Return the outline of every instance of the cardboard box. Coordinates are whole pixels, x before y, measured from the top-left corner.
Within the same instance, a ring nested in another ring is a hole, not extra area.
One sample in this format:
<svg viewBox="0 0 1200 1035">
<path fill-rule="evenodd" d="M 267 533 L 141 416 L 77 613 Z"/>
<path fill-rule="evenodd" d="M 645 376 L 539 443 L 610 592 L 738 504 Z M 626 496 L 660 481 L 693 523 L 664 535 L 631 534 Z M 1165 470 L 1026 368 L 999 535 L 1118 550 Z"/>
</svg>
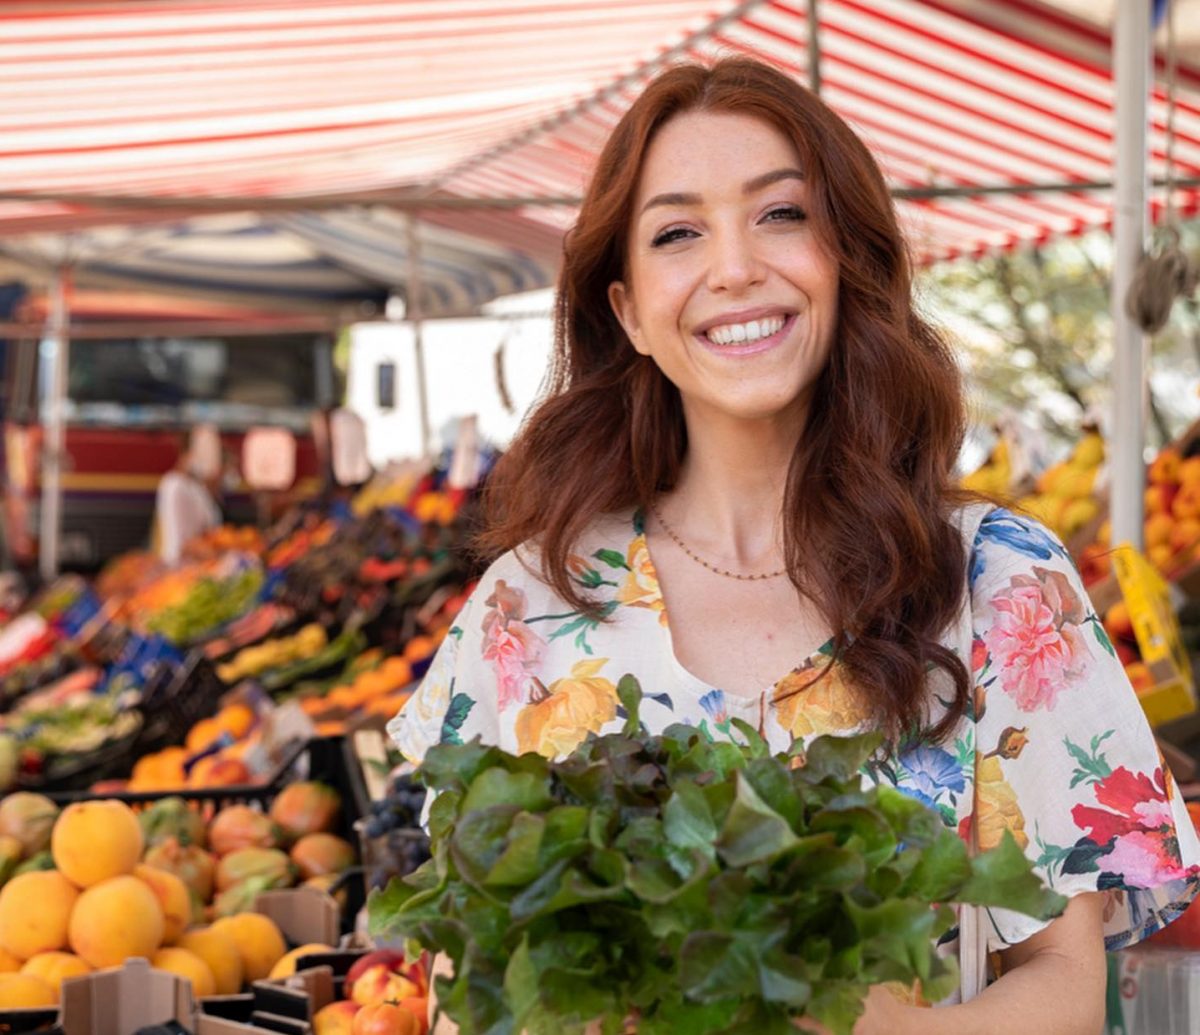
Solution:
<svg viewBox="0 0 1200 1035">
<path fill-rule="evenodd" d="M 307 969 L 285 979 L 255 982 L 249 996 L 221 997 L 203 1001 L 195 1027 L 196 1035 L 260 1035 L 265 1032 L 278 1032 L 287 1035 L 310 1035 L 312 1017 L 323 1007 L 334 1000 L 334 981 L 332 968 L 327 966 Z"/>
<path fill-rule="evenodd" d="M 265 892 L 256 897 L 255 910 L 267 916 L 275 922 L 288 942 L 294 945 L 314 944 L 336 945 L 340 934 L 340 912 L 337 902 L 325 892 L 317 888 L 304 886 Z"/>
<path fill-rule="evenodd" d="M 65 981 L 62 987 L 61 1026 L 65 1035 L 131 1035 L 142 1027 L 176 1021 L 190 1029 L 194 1023 L 194 1007 L 191 984 L 188 980 L 166 972 L 153 970 L 146 959 L 132 958 L 121 967 L 101 971 Z"/>
</svg>

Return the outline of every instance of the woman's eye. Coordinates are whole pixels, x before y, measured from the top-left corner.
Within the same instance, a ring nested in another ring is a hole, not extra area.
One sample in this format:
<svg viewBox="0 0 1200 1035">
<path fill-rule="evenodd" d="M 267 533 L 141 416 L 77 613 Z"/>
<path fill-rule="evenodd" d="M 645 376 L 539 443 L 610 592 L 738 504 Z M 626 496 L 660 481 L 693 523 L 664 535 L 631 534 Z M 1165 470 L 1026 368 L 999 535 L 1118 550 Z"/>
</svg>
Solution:
<svg viewBox="0 0 1200 1035">
<path fill-rule="evenodd" d="M 684 227 L 675 227 L 662 231 L 653 238 L 651 243 L 653 247 L 658 247 L 684 239 L 690 236 L 695 236 L 695 232 L 688 228 Z"/>
<path fill-rule="evenodd" d="M 794 206 L 783 206 L 770 210 L 764 217 L 764 221 L 787 221 L 802 222 L 807 218 L 806 213 L 798 207 Z"/>
</svg>

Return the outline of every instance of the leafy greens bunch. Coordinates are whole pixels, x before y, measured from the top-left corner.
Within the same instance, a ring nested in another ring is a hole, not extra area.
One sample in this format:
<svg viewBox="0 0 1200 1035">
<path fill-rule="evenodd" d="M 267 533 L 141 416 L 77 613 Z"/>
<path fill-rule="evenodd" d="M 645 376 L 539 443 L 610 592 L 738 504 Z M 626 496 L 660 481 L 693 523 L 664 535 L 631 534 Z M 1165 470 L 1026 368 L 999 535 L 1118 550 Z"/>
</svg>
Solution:
<svg viewBox="0 0 1200 1035">
<path fill-rule="evenodd" d="M 421 772 L 436 797 L 429 815 L 434 857 L 417 871 L 372 895 L 371 930 L 450 956 L 455 976 L 437 978 L 438 1003 L 465 1035 L 545 1035 L 578 1032 L 596 1018 L 607 1035 L 621 1031 L 628 1011 L 637 1010 L 639 1035 L 781 1034 L 794 1031 L 790 1018 L 813 1016 L 838 1035 L 849 1035 L 872 983 L 920 981 L 926 998 L 941 999 L 957 986 L 956 968 L 933 949 L 954 922 L 948 902 L 1005 907 L 1043 918 L 1060 913 L 1066 901 L 1043 887 L 1010 835 L 995 849 L 971 858 L 959 837 L 922 803 L 887 786 L 863 787 L 859 769 L 881 745 L 879 735 L 816 738 L 805 750 L 773 756 L 753 727 L 737 722 L 746 743 L 712 742 L 693 726 L 675 725 L 649 737 L 637 719 L 642 690 L 628 675 L 617 688 L 629 718 L 622 734 L 591 736 L 561 762 L 480 745 L 439 745 L 428 752 Z"/>
</svg>

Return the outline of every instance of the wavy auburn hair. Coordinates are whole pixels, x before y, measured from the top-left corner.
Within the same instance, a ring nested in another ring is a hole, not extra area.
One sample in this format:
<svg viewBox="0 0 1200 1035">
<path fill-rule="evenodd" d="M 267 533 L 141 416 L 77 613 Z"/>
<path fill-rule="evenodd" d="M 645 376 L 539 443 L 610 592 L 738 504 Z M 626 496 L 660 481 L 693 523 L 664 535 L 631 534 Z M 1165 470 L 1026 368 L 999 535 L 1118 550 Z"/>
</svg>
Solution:
<svg viewBox="0 0 1200 1035">
<path fill-rule="evenodd" d="M 602 152 L 575 225 L 566 238 L 556 304 L 555 351 L 545 393 L 489 479 L 484 550 L 498 552 L 534 540 L 540 548 L 541 577 L 567 602 L 594 615 L 599 605 L 568 570 L 571 547 L 597 515 L 644 505 L 676 484 L 688 444 L 680 395 L 652 360 L 634 350 L 608 303 L 608 286 L 625 277 L 628 235 L 641 168 L 657 130 L 679 113 L 701 111 L 753 116 L 774 127 L 796 147 L 809 184 L 808 216 L 840 275 L 836 337 L 788 471 L 783 518 L 786 563 L 791 580 L 819 609 L 836 636 L 837 656 L 879 726 L 895 739 L 919 729 L 936 738 L 944 736 L 967 708 L 970 681 L 962 660 L 937 641 L 957 613 L 965 590 L 966 552 L 951 509 L 971 498 L 954 488 L 952 474 L 966 420 L 958 370 L 945 340 L 913 310 L 910 263 L 885 182 L 867 148 L 841 118 L 790 76 L 758 61 L 733 57 L 708 66 L 675 65 L 654 79 L 617 125 Z M 947 712 L 931 729 L 927 675 L 931 667 L 945 670 L 954 685 Z"/>
</svg>

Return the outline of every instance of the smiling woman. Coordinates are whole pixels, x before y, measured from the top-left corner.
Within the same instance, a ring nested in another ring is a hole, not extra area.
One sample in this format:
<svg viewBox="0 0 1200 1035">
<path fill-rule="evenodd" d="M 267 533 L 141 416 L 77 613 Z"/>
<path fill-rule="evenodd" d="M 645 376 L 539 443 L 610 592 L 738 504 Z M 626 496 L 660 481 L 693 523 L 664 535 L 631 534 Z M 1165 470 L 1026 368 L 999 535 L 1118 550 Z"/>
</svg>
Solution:
<svg viewBox="0 0 1200 1035">
<path fill-rule="evenodd" d="M 779 70 L 738 59 L 668 69 L 646 88 L 607 142 L 566 247 L 557 303 L 556 352 L 549 389 L 492 475 L 484 547 L 498 553 L 417 691 L 389 728 L 406 756 L 419 763 L 430 745 L 480 739 L 510 752 L 566 756 L 590 734 L 614 732 L 624 720 L 616 686 L 627 672 L 646 690 L 639 715 L 651 734 L 685 722 L 711 740 L 737 738 L 748 723 L 779 753 L 818 736 L 879 728 L 887 739 L 862 776 L 923 801 L 975 851 L 1012 840 L 1070 906 L 1049 925 L 1002 909 L 961 908 L 936 951 L 959 964 L 960 988 L 937 1011 L 922 1010 L 918 987 L 901 999 L 876 986 L 854 1035 L 1010 1032 L 1017 1024 L 1058 1035 L 1096 1035 L 1102 1026 L 1105 951 L 1136 942 L 1179 915 L 1200 887 L 1200 845 L 1132 691 L 1062 545 L 1038 523 L 957 490 L 952 473 L 964 429 L 964 402 L 953 355 L 943 338 L 914 311 L 906 249 L 882 175 L 861 140 L 818 99 Z"/>
</svg>

